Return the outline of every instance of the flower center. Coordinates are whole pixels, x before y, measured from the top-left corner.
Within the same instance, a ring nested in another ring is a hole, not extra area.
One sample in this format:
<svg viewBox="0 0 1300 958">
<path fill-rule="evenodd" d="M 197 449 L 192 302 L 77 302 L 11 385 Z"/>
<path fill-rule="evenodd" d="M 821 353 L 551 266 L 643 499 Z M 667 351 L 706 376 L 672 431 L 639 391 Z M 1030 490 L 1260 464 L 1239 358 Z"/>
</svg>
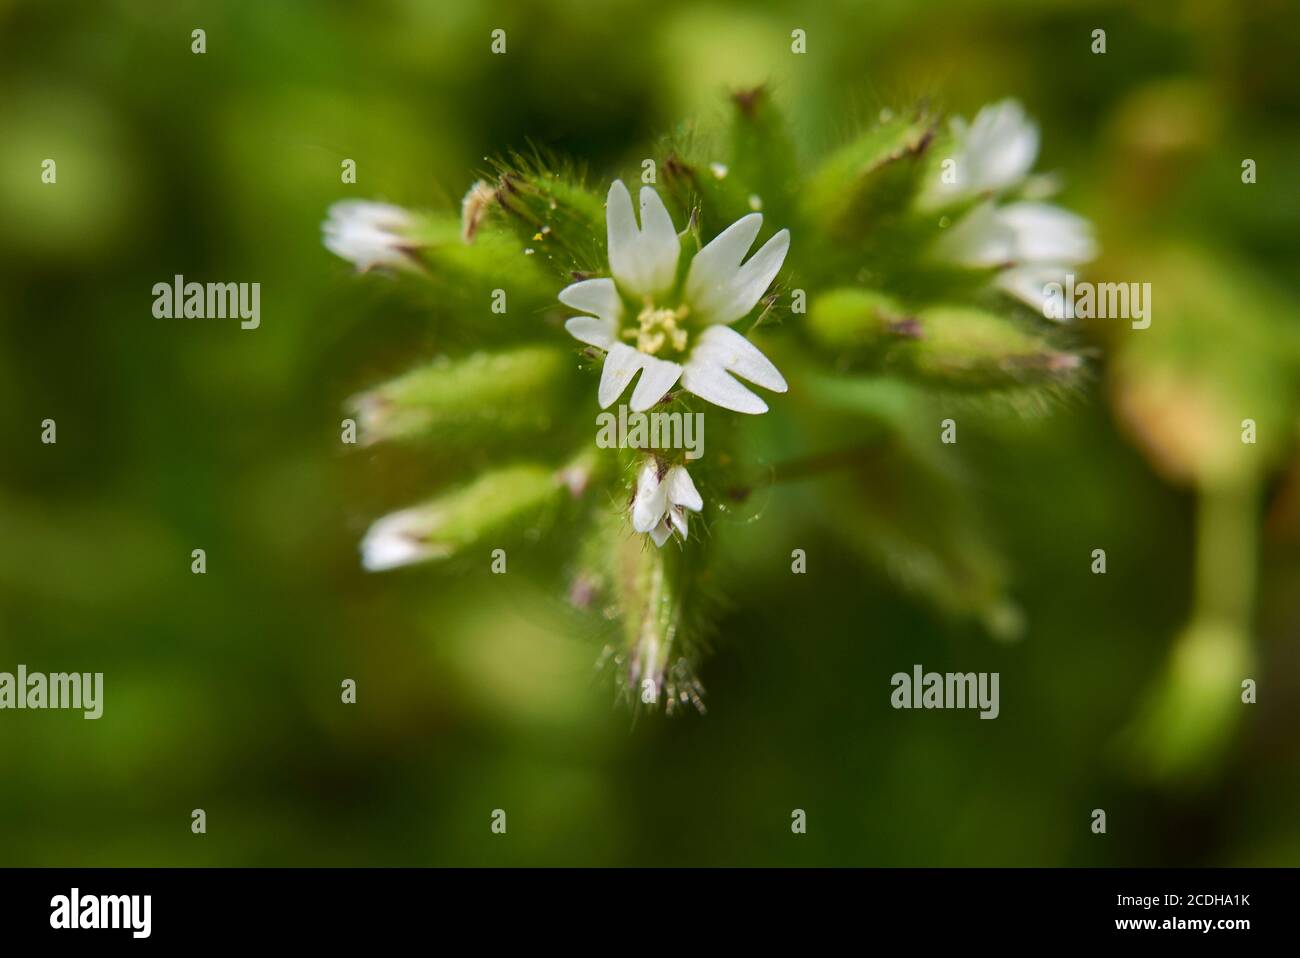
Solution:
<svg viewBox="0 0 1300 958">
<path fill-rule="evenodd" d="M 689 313 L 689 308 L 684 305 L 676 309 L 658 308 L 647 304 L 637 316 L 637 328 L 622 330 L 622 337 L 635 340 L 638 351 L 654 356 L 667 345 L 674 351 L 679 353 L 685 350 L 688 339 L 686 330 L 679 326 L 679 322 L 685 319 Z"/>
</svg>

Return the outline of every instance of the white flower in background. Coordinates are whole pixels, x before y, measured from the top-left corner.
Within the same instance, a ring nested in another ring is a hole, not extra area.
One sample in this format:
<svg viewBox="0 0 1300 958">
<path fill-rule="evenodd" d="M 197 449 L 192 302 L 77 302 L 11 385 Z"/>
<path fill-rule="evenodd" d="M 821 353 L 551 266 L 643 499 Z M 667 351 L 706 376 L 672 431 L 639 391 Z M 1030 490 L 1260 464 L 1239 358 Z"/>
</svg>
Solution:
<svg viewBox="0 0 1300 958">
<path fill-rule="evenodd" d="M 1054 305 L 1047 290 L 1048 284 L 1064 285 L 1066 275 L 1078 265 L 1095 258 L 1097 249 L 1089 221 L 1053 204 L 1025 201 L 998 207 L 991 203 L 982 204 L 961 220 L 942 237 L 935 248 L 942 259 L 973 268 L 1003 267 L 994 280 L 995 285 L 1048 317 L 1059 318 L 1065 315 L 1058 301 Z"/>
<path fill-rule="evenodd" d="M 732 224 L 693 257 L 680 292 L 676 276 L 681 244 L 668 211 L 654 189 L 644 186 L 640 193 L 640 225 L 635 218 L 627 186 L 616 180 L 608 192 L 606 207 L 609 262 L 613 277 L 579 281 L 560 291 L 559 298 L 565 305 L 588 314 L 568 319 L 566 329 L 575 339 L 606 351 L 597 397 L 602 409 L 618 400 L 637 373 L 641 374 L 631 398 L 630 409 L 643 412 L 659 402 L 680 379 L 684 389 L 713 404 L 739 412 L 758 414 L 767 411 L 766 403 L 731 375 L 780 393 L 788 387 L 778 370 L 746 337 L 727 326 L 751 312 L 780 269 L 789 247 L 790 232 L 783 228 L 742 264 L 762 226 L 762 214 L 749 214 Z"/>
<path fill-rule="evenodd" d="M 365 200 L 347 200 L 334 203 L 329 209 L 329 218 L 322 226 L 324 246 L 334 254 L 353 263 L 359 271 L 363 272 L 377 266 L 401 268 L 411 265 L 406 252 L 413 247 L 404 233 L 412 224 L 412 216 L 408 211 L 393 205 Z"/>
<path fill-rule="evenodd" d="M 999 192 L 1022 181 L 1033 166 L 1039 147 L 1039 130 L 1017 101 L 1009 99 L 982 108 L 969 126 L 958 116 L 951 121 L 954 151 L 951 183 L 937 177 L 921 200 L 923 208 L 934 209 L 978 194 Z"/>
<path fill-rule="evenodd" d="M 1000 206 L 993 198 L 979 204 L 942 235 L 934 250 L 941 259 L 966 267 L 1000 269 L 993 283 L 1000 289 L 1054 320 L 1064 316 L 1059 294 L 1047 291 L 1049 284 L 1064 285 L 1066 275 L 1078 265 L 1093 259 L 1098 254 L 1090 222 L 1050 202 L 1023 199 Z M 1021 184 L 1023 197 L 1052 188 L 1053 180 L 1026 181 L 1039 149 L 1039 131 L 1014 99 L 983 107 L 969 128 L 959 119 L 953 120 L 956 183 L 933 186 L 922 199 L 923 208 L 936 208 L 983 193 L 996 193 Z"/>
<path fill-rule="evenodd" d="M 645 460 L 638 474 L 631 510 L 634 531 L 649 534 L 657 546 L 661 547 L 675 530 L 685 540 L 688 534 L 688 522 L 685 510 L 700 512 L 704 504 L 685 467 L 678 465 L 662 471 L 662 464 L 653 456 Z"/>
</svg>

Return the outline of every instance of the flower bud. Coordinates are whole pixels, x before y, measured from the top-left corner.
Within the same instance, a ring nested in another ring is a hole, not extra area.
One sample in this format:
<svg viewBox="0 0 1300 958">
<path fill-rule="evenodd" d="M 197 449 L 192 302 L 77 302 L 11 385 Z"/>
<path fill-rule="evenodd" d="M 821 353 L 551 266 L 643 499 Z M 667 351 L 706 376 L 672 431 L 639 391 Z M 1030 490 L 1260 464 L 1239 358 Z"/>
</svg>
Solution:
<svg viewBox="0 0 1300 958">
<path fill-rule="evenodd" d="M 924 167 L 918 160 L 930 142 L 934 129 L 933 120 L 923 115 L 918 117 L 891 117 L 870 129 L 830 156 L 813 175 L 803 197 L 805 213 L 810 220 L 824 224 L 831 236 L 860 237 L 868 233 L 884 216 L 907 211 Z"/>
<path fill-rule="evenodd" d="M 535 520 L 546 507 L 557 499 L 564 487 L 553 470 L 534 464 L 524 464 L 500 469 L 480 476 L 469 483 L 425 503 L 384 516 L 372 524 L 361 544 L 364 567 L 370 571 L 380 571 L 423 561 L 448 558 L 470 545 L 489 537 L 504 537 Z"/>
<path fill-rule="evenodd" d="M 602 267 L 606 231 L 603 199 L 585 188 L 573 178 L 559 173 L 541 170 L 516 157 L 514 168 L 503 168 L 495 188 L 496 199 L 522 245 L 543 265 L 558 275 L 571 279 L 574 271 L 599 271 Z"/>
<path fill-rule="evenodd" d="M 944 306 L 924 310 L 917 314 L 920 335 L 900 342 L 890 351 L 888 361 L 898 369 L 919 379 L 956 388 L 991 388 L 1059 382 L 1073 376 L 1082 366 L 1082 359 L 1074 354 L 1057 350 L 1044 338 L 1023 328 L 1015 322 L 978 309 Z"/>
<path fill-rule="evenodd" d="M 806 327 L 820 344 L 840 356 L 853 356 L 878 354 L 901 338 L 913 338 L 921 334 L 919 324 L 896 300 L 882 293 L 864 289 L 847 287 L 833 290 L 817 297 L 810 305 Z"/>
<path fill-rule="evenodd" d="M 329 219 L 322 225 L 323 243 L 330 252 L 353 263 L 361 273 L 375 267 L 410 268 L 413 264 L 410 254 L 417 244 L 412 235 L 418 219 L 411 212 L 390 204 L 360 200 L 347 200 L 334 203 L 328 210 Z"/>
<path fill-rule="evenodd" d="M 643 536 L 624 531 L 616 537 L 614 589 L 621 615 L 625 642 L 624 650 L 614 657 L 620 671 L 620 683 L 633 700 L 644 706 L 661 706 L 669 714 L 689 703 L 704 713 L 703 689 L 696 677 L 690 660 L 682 646 L 685 590 L 689 588 L 691 577 L 684 575 L 680 563 L 686 560 L 680 551 L 648 547 Z"/>
<path fill-rule="evenodd" d="M 442 358 L 353 398 L 350 403 L 357 413 L 362 441 L 367 445 L 386 440 L 415 438 L 436 433 L 440 442 L 479 441 L 486 431 L 495 436 L 548 429 L 558 405 L 568 396 L 563 384 L 572 364 L 562 351 L 543 347 L 526 347 L 499 353 L 480 352 L 460 359 Z"/>
</svg>

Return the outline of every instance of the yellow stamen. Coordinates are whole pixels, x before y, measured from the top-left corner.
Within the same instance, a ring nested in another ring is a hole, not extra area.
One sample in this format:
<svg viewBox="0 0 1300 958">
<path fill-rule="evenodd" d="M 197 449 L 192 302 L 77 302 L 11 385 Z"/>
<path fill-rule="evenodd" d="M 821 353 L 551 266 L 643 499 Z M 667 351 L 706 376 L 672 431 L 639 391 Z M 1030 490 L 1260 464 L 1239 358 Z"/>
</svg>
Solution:
<svg viewBox="0 0 1300 958">
<path fill-rule="evenodd" d="M 635 340 L 637 349 L 644 353 L 654 355 L 668 343 L 675 352 L 684 352 L 688 339 L 687 332 L 677 324 L 689 314 L 689 309 L 684 305 L 674 310 L 664 308 L 658 309 L 648 304 L 637 317 L 638 328 L 623 330 L 621 335 L 625 338 Z"/>
</svg>

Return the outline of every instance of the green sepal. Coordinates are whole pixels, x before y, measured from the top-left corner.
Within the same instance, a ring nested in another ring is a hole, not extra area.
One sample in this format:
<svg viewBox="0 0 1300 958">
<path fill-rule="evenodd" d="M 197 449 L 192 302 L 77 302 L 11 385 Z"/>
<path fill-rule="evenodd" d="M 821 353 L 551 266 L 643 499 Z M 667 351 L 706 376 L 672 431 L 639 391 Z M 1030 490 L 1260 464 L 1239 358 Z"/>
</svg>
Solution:
<svg viewBox="0 0 1300 958">
<path fill-rule="evenodd" d="M 367 445 L 382 441 L 428 437 L 442 443 L 478 442 L 485 433 L 494 436 L 550 430 L 580 377 L 571 376 L 573 361 L 567 352 L 559 348 L 532 346 L 499 353 L 480 352 L 454 359 L 443 357 L 352 398 L 349 404 L 358 416 L 361 441 Z"/>
</svg>

